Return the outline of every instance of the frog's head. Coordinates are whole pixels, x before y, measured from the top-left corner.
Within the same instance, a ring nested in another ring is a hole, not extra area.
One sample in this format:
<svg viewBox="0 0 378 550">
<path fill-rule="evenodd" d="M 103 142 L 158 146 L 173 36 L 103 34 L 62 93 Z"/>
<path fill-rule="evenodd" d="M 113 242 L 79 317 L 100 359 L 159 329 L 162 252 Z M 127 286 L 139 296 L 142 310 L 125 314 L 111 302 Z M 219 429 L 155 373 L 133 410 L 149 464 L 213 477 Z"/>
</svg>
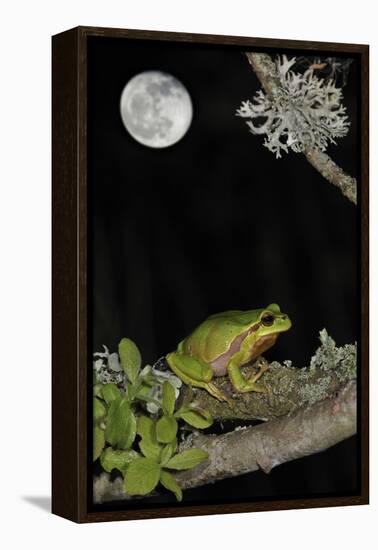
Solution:
<svg viewBox="0 0 378 550">
<path fill-rule="evenodd" d="M 291 326 L 291 321 L 287 314 L 281 312 L 280 307 L 274 303 L 267 306 L 267 308 L 260 310 L 259 319 L 258 326 L 259 324 L 258 332 L 260 337 L 261 336 L 272 334 L 277 334 L 289 330 Z"/>
</svg>

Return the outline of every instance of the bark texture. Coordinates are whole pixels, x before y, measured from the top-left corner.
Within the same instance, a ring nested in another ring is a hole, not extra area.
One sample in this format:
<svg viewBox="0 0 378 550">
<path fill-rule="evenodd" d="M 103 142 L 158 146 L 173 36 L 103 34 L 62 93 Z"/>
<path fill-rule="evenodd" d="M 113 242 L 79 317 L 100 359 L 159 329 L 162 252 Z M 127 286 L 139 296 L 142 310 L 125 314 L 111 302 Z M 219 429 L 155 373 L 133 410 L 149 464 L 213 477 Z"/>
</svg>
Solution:
<svg viewBox="0 0 378 550">
<path fill-rule="evenodd" d="M 326 153 L 310 149 L 305 152 L 305 156 L 312 166 L 320 172 L 322 176 L 335 186 L 339 188 L 343 195 L 351 201 L 352 203 L 357 204 L 357 186 L 356 179 L 350 176 L 343 171 Z"/>
<path fill-rule="evenodd" d="M 176 478 L 182 488 L 194 487 L 254 471 L 260 468 L 268 474 L 273 468 L 283 463 L 322 451 L 351 436 L 356 433 L 356 382 L 354 381 L 345 385 L 335 397 L 326 399 L 309 407 L 303 407 L 290 417 L 282 417 L 257 426 L 241 429 L 219 436 L 196 435 L 184 443 L 183 448 L 198 447 L 209 452 L 209 460 L 193 469 L 177 473 Z"/>
</svg>

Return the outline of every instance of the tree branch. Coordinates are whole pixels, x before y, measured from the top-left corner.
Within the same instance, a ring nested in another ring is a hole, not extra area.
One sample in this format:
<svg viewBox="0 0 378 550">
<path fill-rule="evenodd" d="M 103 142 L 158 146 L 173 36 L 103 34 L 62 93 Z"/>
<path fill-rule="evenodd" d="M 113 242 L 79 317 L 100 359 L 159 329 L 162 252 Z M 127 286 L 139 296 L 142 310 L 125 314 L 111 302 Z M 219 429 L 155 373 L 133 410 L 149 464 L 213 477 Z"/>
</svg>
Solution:
<svg viewBox="0 0 378 550">
<path fill-rule="evenodd" d="M 292 460 L 323 451 L 356 433 L 356 382 L 349 382 L 336 397 L 323 400 L 309 407 L 304 407 L 291 416 L 282 417 L 257 426 L 238 430 L 218 436 L 208 436 L 200 434 L 192 437 L 183 447 L 199 447 L 209 452 L 209 460 L 191 470 L 183 471 L 176 475 L 177 480 L 183 488 L 193 487 L 254 471 L 260 468 L 267 473 L 274 467 Z"/>
<path fill-rule="evenodd" d="M 308 161 L 315 169 L 319 171 L 321 175 L 331 183 L 340 189 L 343 195 L 356 205 L 357 203 L 357 186 L 356 179 L 347 174 L 324 152 L 308 149 L 304 153 Z"/>
<path fill-rule="evenodd" d="M 196 447 L 200 447 L 209 453 L 209 459 L 195 468 L 177 473 L 175 478 L 183 489 L 196 487 L 261 469 L 267 473 L 273 468 L 286 462 L 323 451 L 356 433 L 356 398 L 357 390 L 355 380 L 346 384 L 337 395 L 298 410 L 291 416 L 282 417 L 254 427 L 237 429 L 232 432 L 217 436 L 198 434 L 193 434 L 181 445 L 180 450 Z M 128 498 L 123 491 L 123 484 L 121 478 L 111 482 L 108 474 L 103 474 L 94 481 L 94 498 L 96 503 Z"/>
<path fill-rule="evenodd" d="M 271 363 L 269 370 L 262 377 L 262 383 L 267 389 L 266 393 L 251 392 L 247 393 L 234 393 L 228 377 L 213 379 L 213 383 L 217 385 L 229 398 L 229 403 L 219 401 L 213 397 L 205 390 L 196 389 L 195 401 L 199 407 L 208 410 L 215 419 L 222 420 L 238 419 L 243 420 L 269 420 L 291 414 L 303 406 L 307 406 L 333 395 L 348 381 L 356 378 L 357 348 L 353 343 L 338 348 L 326 331 L 322 330 L 320 334 L 321 344 L 311 359 L 309 366 L 301 369 L 276 362 Z"/>
<path fill-rule="evenodd" d="M 331 183 L 340 189 L 343 195 L 347 197 L 352 203 L 357 204 L 357 184 L 356 179 L 345 173 L 326 153 L 312 149 L 307 149 L 304 154 L 311 165 L 326 179 Z M 272 96 L 280 84 L 275 63 L 274 63 L 269 55 L 261 53 L 246 52 L 247 59 L 255 72 L 263 88 L 268 95 Z"/>
<path fill-rule="evenodd" d="M 230 398 L 230 403 L 219 402 L 203 390 L 196 390 L 195 399 L 197 406 L 205 408 L 218 420 L 231 419 L 261 419 L 270 421 L 254 427 L 236 429 L 232 432 L 216 436 L 193 433 L 181 444 L 180 450 L 192 447 L 200 447 L 209 452 L 210 459 L 196 468 L 175 475 L 183 488 L 197 486 L 262 468 L 265 472 L 282 463 L 323 450 L 354 434 L 356 430 L 356 388 L 357 348 L 354 343 L 338 347 L 324 328 L 320 333 L 321 344 L 312 357 L 308 367 L 301 369 L 295 368 L 288 364 L 273 363 L 263 377 L 263 382 L 268 391 L 264 394 L 253 392 L 234 395 L 228 377 L 219 378 L 214 381 Z M 104 473 L 93 480 L 94 500 L 96 503 L 129 498 L 123 491 L 123 480 L 119 477 L 111 482 L 108 474 Z"/>
</svg>

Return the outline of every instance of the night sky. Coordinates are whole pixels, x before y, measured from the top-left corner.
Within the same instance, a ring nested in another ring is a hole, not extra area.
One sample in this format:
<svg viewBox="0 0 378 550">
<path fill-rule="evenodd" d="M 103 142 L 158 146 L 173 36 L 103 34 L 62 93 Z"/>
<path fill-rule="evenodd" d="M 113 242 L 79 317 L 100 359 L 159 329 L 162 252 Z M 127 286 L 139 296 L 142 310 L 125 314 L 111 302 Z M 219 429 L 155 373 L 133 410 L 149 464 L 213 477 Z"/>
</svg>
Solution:
<svg viewBox="0 0 378 550">
<path fill-rule="evenodd" d="M 305 366 L 318 345 L 318 332 L 325 326 L 339 346 L 359 339 L 359 288 L 358 209 L 311 167 L 303 155 L 291 152 L 278 159 L 262 144 L 264 138 L 250 134 L 244 120 L 234 115 L 243 100 L 251 99 L 261 86 L 240 48 L 220 46 L 90 37 L 88 44 L 88 129 L 89 245 L 92 322 L 91 351 L 98 351 L 104 343 L 114 352 L 123 335 L 133 339 L 141 350 L 144 363 L 152 362 L 176 347 L 178 342 L 210 314 L 230 309 L 255 309 L 276 301 L 292 320 L 293 326 L 266 355 L 270 359 L 291 359 L 297 367 Z M 269 475 L 259 472 L 184 493 L 184 502 L 219 502 L 336 494 L 351 494 L 357 490 L 357 438 L 352 438 L 321 454 L 292 462 L 274 469 Z M 136 142 L 125 130 L 119 112 L 120 95 L 127 80 L 145 70 L 158 70 L 170 73 L 183 83 L 191 95 L 194 110 L 192 126 L 181 141 L 167 149 L 150 149 Z M 352 64 L 343 99 L 352 125 L 348 134 L 326 152 L 351 175 L 359 176 L 359 62 L 357 57 Z M 169 495 L 153 502 L 176 502 Z"/>
</svg>

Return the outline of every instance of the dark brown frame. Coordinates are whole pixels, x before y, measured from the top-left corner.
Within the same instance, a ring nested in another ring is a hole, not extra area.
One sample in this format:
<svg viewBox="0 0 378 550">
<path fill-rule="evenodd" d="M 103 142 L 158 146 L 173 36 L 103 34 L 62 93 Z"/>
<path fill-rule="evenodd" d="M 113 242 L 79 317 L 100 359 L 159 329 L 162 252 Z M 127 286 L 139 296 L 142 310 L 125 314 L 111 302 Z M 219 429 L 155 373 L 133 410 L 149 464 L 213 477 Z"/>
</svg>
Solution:
<svg viewBox="0 0 378 550">
<path fill-rule="evenodd" d="M 369 442 L 368 313 L 368 278 L 369 260 L 368 256 L 369 146 L 369 47 L 365 45 L 254 38 L 87 27 L 78 27 L 54 36 L 52 42 L 53 79 L 52 83 L 53 131 L 53 297 L 52 448 L 52 512 L 76 522 L 90 522 L 148 518 L 323 507 L 367 504 L 369 500 Z M 87 364 L 87 208 L 86 98 L 87 40 L 88 36 L 114 37 L 175 42 L 192 42 L 225 45 L 239 45 L 243 47 L 298 49 L 359 54 L 361 61 L 361 164 L 359 200 L 361 207 L 361 349 L 360 408 L 359 429 L 361 445 L 361 494 L 357 496 L 332 497 L 230 504 L 219 504 L 116 511 L 90 512 L 87 503 L 88 487 L 87 456 L 88 443 Z"/>
</svg>

